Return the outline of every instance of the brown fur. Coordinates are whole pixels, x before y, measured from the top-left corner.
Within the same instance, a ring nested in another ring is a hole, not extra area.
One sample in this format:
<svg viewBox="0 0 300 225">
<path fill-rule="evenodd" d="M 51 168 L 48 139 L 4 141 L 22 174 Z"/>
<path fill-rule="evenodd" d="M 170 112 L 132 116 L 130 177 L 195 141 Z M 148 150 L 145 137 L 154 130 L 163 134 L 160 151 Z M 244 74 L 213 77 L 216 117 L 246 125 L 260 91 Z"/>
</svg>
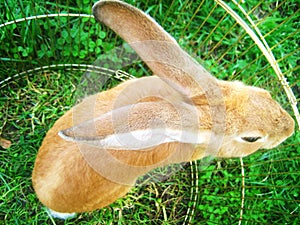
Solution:
<svg viewBox="0 0 300 225">
<path fill-rule="evenodd" d="M 124 195 L 130 190 L 131 186 L 110 181 L 94 170 L 83 157 L 77 144 L 72 142 L 67 142 L 58 136 L 59 131 L 75 125 L 90 118 L 86 118 L 86 110 L 88 105 L 95 105 L 94 117 L 107 111 L 111 110 L 114 99 L 126 86 L 135 81 L 129 81 L 111 90 L 100 93 L 94 96 L 89 97 L 68 112 L 56 122 L 52 129 L 48 132 L 38 153 L 32 178 L 34 187 L 41 201 L 46 205 L 52 209 L 61 212 L 78 212 L 89 211 L 106 206 Z M 193 146 L 185 144 L 175 143 L 167 143 L 146 151 L 130 151 L 110 150 L 110 154 L 115 158 L 124 163 L 124 173 L 120 179 L 127 179 L 127 183 L 134 184 L 137 177 L 147 172 L 155 167 L 173 163 L 199 159 L 210 154 L 206 151 L 206 146 Z M 266 123 L 266 120 L 275 120 L 269 122 L 274 124 L 274 121 L 281 118 L 284 111 L 269 113 L 265 106 L 266 112 L 262 111 L 262 117 L 253 124 L 248 124 L 247 120 L 254 120 L 246 107 L 253 109 L 259 107 L 259 99 L 249 106 L 248 104 L 249 94 L 249 88 L 238 83 L 240 90 L 235 86 L 234 82 L 220 82 L 225 98 L 226 106 L 228 110 L 227 119 L 227 131 L 233 134 L 247 128 Z M 201 118 L 202 129 L 207 130 L 211 129 L 211 122 L 208 103 L 204 95 L 199 95 L 192 98 L 194 102 L 202 113 Z M 286 121 L 278 121 L 282 131 L 287 132 L 281 136 L 291 134 L 292 120 Z M 242 147 L 238 151 L 244 151 L 244 155 L 250 154 L 261 146 L 243 143 Z M 232 155 L 227 155 L 226 150 L 220 149 L 219 157 L 234 157 L 242 154 L 236 152 Z M 130 166 L 141 166 L 133 177 L 125 174 L 130 172 Z M 277 130 L 271 126 L 269 130 L 261 130 L 270 134 L 271 136 L 276 135 Z M 72 114 L 75 109 L 82 117 L 76 116 L 79 119 L 75 121 Z M 223 147 L 232 149 L 239 143 L 231 143 L 229 146 L 225 145 Z M 108 170 L 116 171 L 121 168 L 116 169 L 107 164 Z M 261 96 L 268 95 L 264 91 L 259 90 Z M 97 151 L 98 155 L 93 155 L 94 158 L 102 155 Z M 243 98 L 238 97 L 242 94 Z"/>
<path fill-rule="evenodd" d="M 33 186 L 41 202 L 53 210 L 60 212 L 83 212 L 105 207 L 127 193 L 134 184 L 138 176 L 142 175 L 154 168 L 172 163 L 185 162 L 202 158 L 209 155 L 220 157 L 242 157 L 250 154 L 261 148 L 271 148 L 279 144 L 293 133 L 294 121 L 271 97 L 267 91 L 257 88 L 246 86 L 238 82 L 231 82 L 219 81 L 212 77 L 199 65 L 184 52 L 180 48 L 174 39 L 157 24 L 143 13 L 135 8 L 119 1 L 101 1 L 94 6 L 94 14 L 97 19 L 109 26 L 130 43 L 137 52 L 159 78 L 144 78 L 127 81 L 112 89 L 86 98 L 60 118 L 48 132 L 39 150 L 32 175 Z M 164 143 L 148 149 L 136 150 L 124 150 L 102 149 L 81 141 L 74 141 L 77 136 L 81 138 L 93 138 L 114 134 L 114 124 L 108 113 L 127 105 L 133 105 L 133 114 L 128 123 L 133 130 L 138 130 L 142 127 L 147 128 L 147 124 L 152 117 L 157 117 L 166 122 L 167 126 L 172 128 L 179 121 L 181 116 L 188 120 L 189 115 L 176 114 L 171 106 L 184 105 L 194 106 L 198 111 L 199 131 L 207 140 L 201 143 L 193 144 L 186 142 L 174 142 Z M 264 136 L 267 141 L 251 143 L 239 141 L 239 136 Z M 105 114 L 109 115 L 91 125 L 84 125 L 92 119 L 100 117 Z M 57 133 L 64 131 L 67 137 L 73 137 L 72 141 L 61 138 Z M 148 43 L 149 40 L 162 41 L 160 45 Z M 149 108 L 143 108 L 145 102 L 149 102 Z M 97 128 L 96 133 L 91 131 L 93 126 Z M 224 129 L 219 130 L 215 128 L 216 123 L 219 127 Z M 78 126 L 77 130 L 69 129 Z M 83 129 L 79 128 L 83 123 Z"/>
<path fill-rule="evenodd" d="M 68 112 L 58 120 L 47 134 L 38 153 L 32 177 L 34 188 L 41 201 L 50 208 L 59 212 L 80 212 L 89 211 L 106 206 L 124 195 L 130 190 L 131 186 L 112 182 L 99 174 L 89 165 L 82 155 L 78 146 L 76 143 L 68 142 L 58 136 L 59 131 L 67 128 L 86 120 L 86 107 L 91 103 L 95 104 L 95 114 L 99 112 L 104 113 L 112 108 L 113 99 L 132 80 L 111 90 L 89 97 Z M 164 160 L 171 156 L 175 151 L 179 152 L 177 157 L 182 158 L 177 162 L 184 161 L 188 161 L 186 151 L 182 152 L 186 147 L 177 143 L 167 143 L 152 150 L 142 151 L 127 151 L 111 150 L 110 154 L 117 159 L 121 161 L 126 165 L 137 166 L 143 166 L 133 178 L 131 176 L 125 177 L 130 180 L 126 182 L 134 184 L 137 177 L 151 170 L 153 165 L 157 166 L 160 161 L 162 161 L 161 165 L 169 164 Z M 73 112 L 76 108 L 80 110 L 75 113 L 83 115 L 74 122 Z M 115 168 L 110 168 L 108 164 L 108 169 L 114 171 Z M 145 165 L 150 167 L 145 169 Z"/>
</svg>

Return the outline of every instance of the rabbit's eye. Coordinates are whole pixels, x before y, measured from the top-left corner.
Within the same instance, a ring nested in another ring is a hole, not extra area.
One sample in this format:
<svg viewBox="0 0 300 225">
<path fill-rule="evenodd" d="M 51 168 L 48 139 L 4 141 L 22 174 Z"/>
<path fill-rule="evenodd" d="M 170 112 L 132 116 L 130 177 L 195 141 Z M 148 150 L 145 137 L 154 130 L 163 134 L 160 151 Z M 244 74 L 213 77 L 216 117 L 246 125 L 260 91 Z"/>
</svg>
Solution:
<svg viewBox="0 0 300 225">
<path fill-rule="evenodd" d="M 260 139 L 262 138 L 260 137 L 242 137 L 241 139 L 247 142 L 255 142 Z"/>
</svg>

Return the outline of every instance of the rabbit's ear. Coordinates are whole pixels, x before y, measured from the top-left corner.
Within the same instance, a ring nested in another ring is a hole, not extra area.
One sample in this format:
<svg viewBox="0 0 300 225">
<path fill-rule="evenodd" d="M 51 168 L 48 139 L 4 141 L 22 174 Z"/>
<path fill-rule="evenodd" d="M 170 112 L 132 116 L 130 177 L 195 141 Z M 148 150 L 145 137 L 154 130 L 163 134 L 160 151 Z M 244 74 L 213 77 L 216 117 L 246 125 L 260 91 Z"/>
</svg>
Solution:
<svg viewBox="0 0 300 225">
<path fill-rule="evenodd" d="M 66 130 L 61 131 L 59 135 L 67 141 L 80 142 L 96 146 L 107 149 L 135 150 L 153 147 L 163 143 L 172 142 L 194 143 L 203 142 L 203 140 L 198 140 L 199 137 L 206 138 L 203 134 L 199 135 L 199 117 L 198 112 L 190 99 L 168 85 L 166 82 L 155 76 L 151 76 L 135 80 L 125 87 L 116 99 L 114 99 L 114 109 L 96 118 L 84 122 Z M 73 116 L 77 113 L 73 111 Z"/>
<path fill-rule="evenodd" d="M 129 81 L 127 85 L 124 89 L 123 88 L 121 94 L 120 92 L 115 100 L 114 98 L 114 109 L 119 108 L 127 105 L 131 105 L 140 102 L 159 100 L 162 100 L 174 103 L 186 102 L 188 104 L 192 104 L 192 99 L 187 96 L 179 92 L 162 79 L 156 76 L 150 76 L 148 77 L 144 77 L 137 79 L 132 80 L 129 84 Z"/>
<path fill-rule="evenodd" d="M 174 142 L 189 143 L 195 144 L 204 142 L 209 139 L 208 133 L 200 132 L 199 124 L 198 120 L 199 116 L 195 107 L 185 102 L 172 103 L 162 100 L 161 101 L 139 102 L 135 104 L 127 105 L 113 110 L 105 114 L 91 120 L 82 123 L 66 130 L 60 131 L 59 135 L 67 141 L 82 143 L 98 147 L 102 149 L 127 150 L 135 150 L 146 149 L 157 146 L 164 143 Z"/>
<path fill-rule="evenodd" d="M 180 48 L 176 41 L 157 23 L 152 18 L 133 6 L 123 2 L 115 0 L 104 0 L 96 3 L 93 7 L 93 14 L 98 21 L 105 24 L 113 30 L 132 46 L 132 47 L 155 74 L 163 78 L 167 78 L 171 85 L 185 94 L 192 95 L 199 92 L 199 87 L 203 88 L 200 84 L 205 84 L 206 88 L 209 81 L 214 81 L 214 78 L 199 64 Z"/>
</svg>

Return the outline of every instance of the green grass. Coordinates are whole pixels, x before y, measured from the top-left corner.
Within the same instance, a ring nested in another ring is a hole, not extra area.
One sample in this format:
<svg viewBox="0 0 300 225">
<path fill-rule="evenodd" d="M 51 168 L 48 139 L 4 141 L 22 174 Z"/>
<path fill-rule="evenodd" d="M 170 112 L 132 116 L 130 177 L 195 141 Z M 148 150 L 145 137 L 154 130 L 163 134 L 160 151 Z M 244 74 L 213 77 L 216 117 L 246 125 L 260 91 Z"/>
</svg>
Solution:
<svg viewBox="0 0 300 225">
<path fill-rule="evenodd" d="M 127 46 L 115 48 L 123 43 L 114 33 L 102 26 L 97 25 L 93 19 L 70 17 L 63 17 L 28 21 L 0 28 L 0 81 L 19 73 L 23 73 L 0 85 L 0 136 L 13 142 L 9 149 L 0 148 L 0 224 L 170 224 L 182 224 L 191 218 L 191 224 L 238 224 L 240 216 L 242 197 L 242 178 L 240 161 L 235 159 L 225 160 L 207 159 L 189 164 L 158 169 L 140 179 L 137 185 L 128 195 L 109 206 L 91 213 L 84 213 L 71 220 L 63 221 L 50 218 L 44 208 L 39 202 L 33 190 L 30 179 L 36 154 L 43 138 L 54 122 L 84 96 L 113 86 L 121 81 L 110 77 L 111 71 L 98 71 L 99 73 L 85 73 L 87 67 L 61 66 L 57 64 L 93 64 L 98 57 L 97 66 L 113 70 L 121 69 L 138 77 L 151 74 Z M 171 1 L 167 5 L 162 1 L 130 1 L 148 12 L 174 36 L 183 47 L 200 61 L 217 77 L 226 80 L 238 79 L 248 84 L 265 88 L 292 114 L 287 98 L 269 64 L 254 43 L 229 15 L 224 14 L 224 10 L 219 7 L 212 11 L 214 4 L 210 1 L 196 2 L 188 1 Z M 300 156 L 300 134 L 298 130 L 295 135 L 276 149 L 269 151 L 262 150 L 244 159 L 245 177 L 245 198 L 242 224 L 300 224 L 300 202 L 299 198 L 300 188 L 299 172 Z M 297 1 L 286 1 L 278 2 L 249 0 L 242 6 L 247 9 L 265 37 L 299 101 L 299 61 L 300 19 Z M 90 13 L 91 2 L 85 1 L 67 1 L 28 1 L 8 1 L 0 2 L 0 24 L 11 20 L 39 14 L 63 12 L 78 13 Z M 36 71 L 27 70 L 49 65 L 57 66 L 52 68 L 45 67 Z M 201 3 L 201 10 L 194 14 Z M 98 76 L 105 73 L 109 76 Z"/>
</svg>

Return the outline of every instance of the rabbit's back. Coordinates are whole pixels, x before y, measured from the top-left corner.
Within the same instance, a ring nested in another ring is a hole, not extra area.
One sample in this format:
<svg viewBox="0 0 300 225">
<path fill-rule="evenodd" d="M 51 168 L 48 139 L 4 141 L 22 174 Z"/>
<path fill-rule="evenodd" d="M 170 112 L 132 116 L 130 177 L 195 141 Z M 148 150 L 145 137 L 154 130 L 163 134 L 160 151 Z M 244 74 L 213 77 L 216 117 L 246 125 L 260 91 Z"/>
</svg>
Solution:
<svg viewBox="0 0 300 225">
<path fill-rule="evenodd" d="M 56 122 L 46 135 L 37 155 L 32 177 L 34 188 L 40 200 L 51 209 L 60 212 L 77 212 L 90 211 L 91 209 L 100 208 L 109 204 L 128 192 L 131 186 L 116 184 L 101 176 L 89 166 L 87 161 L 83 157 L 78 146 L 75 142 L 68 142 L 59 137 L 59 131 L 68 128 L 86 120 L 90 119 L 91 114 L 98 113 L 104 113 L 110 110 L 112 103 L 111 99 L 115 97 L 127 84 L 125 83 L 109 91 L 103 92 L 89 97 L 85 99 L 79 104 L 70 110 Z M 94 108 L 93 112 L 88 110 Z"/>
<path fill-rule="evenodd" d="M 134 151 L 122 150 L 104 150 L 93 146 L 65 140 L 58 135 L 59 132 L 66 129 L 97 117 L 110 111 L 114 108 L 117 100 L 120 95 L 124 96 L 123 91 L 131 84 L 135 85 L 135 82 L 141 79 L 136 79 L 125 82 L 108 91 L 102 92 L 86 98 L 79 104 L 74 107 L 61 117 L 48 132 L 39 150 L 36 160 L 32 176 L 33 186 L 41 202 L 54 211 L 65 213 L 91 211 L 108 205 L 126 194 L 134 184 L 138 176 L 142 175 L 154 168 L 165 165 L 178 162 L 189 161 L 194 151 L 193 145 L 178 142 L 166 143 L 144 151 L 138 150 Z M 141 101 L 160 101 L 154 96 L 149 96 Z M 120 162 L 117 166 L 108 160 Z M 86 152 L 91 152 L 83 154 L 82 149 Z"/>
</svg>

